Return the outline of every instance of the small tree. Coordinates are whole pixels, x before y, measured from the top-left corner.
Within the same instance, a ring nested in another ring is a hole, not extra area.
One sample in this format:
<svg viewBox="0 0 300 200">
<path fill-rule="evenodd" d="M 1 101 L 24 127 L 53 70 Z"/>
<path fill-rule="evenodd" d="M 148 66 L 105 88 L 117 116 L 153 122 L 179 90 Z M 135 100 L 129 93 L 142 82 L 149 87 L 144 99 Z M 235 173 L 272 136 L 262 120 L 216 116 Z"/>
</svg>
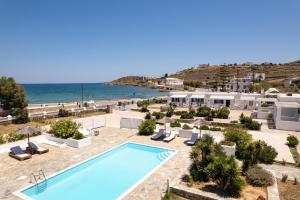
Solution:
<svg viewBox="0 0 300 200">
<path fill-rule="evenodd" d="M 287 137 L 287 142 L 288 140 L 287 145 L 291 147 L 296 147 L 299 143 L 298 139 L 295 137 L 295 136 L 291 135 Z"/>
<path fill-rule="evenodd" d="M 16 117 L 16 120 L 13 121 L 16 123 L 25 123 L 29 122 L 28 115 L 26 108 L 28 104 L 25 95 L 24 89 L 22 85 L 17 84 L 13 78 L 9 77 L 1 77 L 0 80 L 0 106 L 11 115 Z"/>
<path fill-rule="evenodd" d="M 140 124 L 139 129 L 139 130 L 138 134 L 140 135 L 149 136 L 147 135 L 152 135 L 154 132 L 156 123 L 155 122 L 153 119 L 150 119 L 146 120 Z"/>
</svg>

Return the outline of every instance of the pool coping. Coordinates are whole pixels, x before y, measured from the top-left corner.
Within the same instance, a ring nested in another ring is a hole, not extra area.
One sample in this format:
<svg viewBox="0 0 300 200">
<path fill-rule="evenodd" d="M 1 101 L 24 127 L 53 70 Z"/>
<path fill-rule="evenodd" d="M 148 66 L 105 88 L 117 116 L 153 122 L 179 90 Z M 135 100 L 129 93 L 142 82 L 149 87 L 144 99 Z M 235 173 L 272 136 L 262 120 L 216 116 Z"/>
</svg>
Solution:
<svg viewBox="0 0 300 200">
<path fill-rule="evenodd" d="M 121 146 L 129 143 L 152 147 L 169 150 L 174 152 L 168 158 L 163 161 L 158 165 L 151 170 L 142 178 L 134 184 L 127 190 L 118 197 L 117 196 L 116 200 L 121 200 L 131 192 L 139 185 L 145 180 L 149 177 L 159 168 L 172 158 L 174 156 L 175 156 L 178 151 L 178 150 L 165 147 L 163 147 L 155 145 L 151 145 L 135 142 L 128 140 L 127 141 L 120 144 L 93 156 L 78 163 L 76 163 L 51 175 L 50 176 L 46 176 L 46 179 L 49 179 L 60 174 L 64 173 L 64 172 L 80 165 L 98 157 L 115 149 Z M 36 200 L 22 193 L 22 191 L 23 191 L 32 187 L 36 184 L 30 184 L 14 192 L 13 191 L 13 195 L 25 200 Z M 36 182 L 39 183 L 43 181 L 43 180 Z"/>
</svg>

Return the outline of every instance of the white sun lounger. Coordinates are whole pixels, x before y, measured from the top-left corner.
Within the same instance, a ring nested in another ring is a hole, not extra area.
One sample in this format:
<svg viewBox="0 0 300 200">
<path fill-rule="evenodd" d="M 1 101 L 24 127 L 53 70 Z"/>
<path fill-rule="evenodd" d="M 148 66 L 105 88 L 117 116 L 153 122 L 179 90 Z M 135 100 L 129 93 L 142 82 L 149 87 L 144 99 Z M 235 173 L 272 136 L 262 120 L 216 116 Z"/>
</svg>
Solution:
<svg viewBox="0 0 300 200">
<path fill-rule="evenodd" d="M 152 140 L 156 140 L 160 139 L 165 136 L 165 130 L 163 129 L 159 129 L 158 133 L 151 137 Z"/>
<path fill-rule="evenodd" d="M 171 130 L 170 135 L 163 139 L 164 142 L 169 142 L 175 138 L 178 134 L 177 131 L 172 131 Z"/>
</svg>

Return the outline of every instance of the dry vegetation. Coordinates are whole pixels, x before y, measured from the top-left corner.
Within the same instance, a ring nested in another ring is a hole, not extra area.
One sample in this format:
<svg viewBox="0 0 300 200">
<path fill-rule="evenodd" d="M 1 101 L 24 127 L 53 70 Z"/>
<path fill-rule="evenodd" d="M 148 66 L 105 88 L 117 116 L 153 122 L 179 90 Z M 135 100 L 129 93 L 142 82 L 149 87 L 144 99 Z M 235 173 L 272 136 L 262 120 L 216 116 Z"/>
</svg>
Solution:
<svg viewBox="0 0 300 200">
<path fill-rule="evenodd" d="M 300 198 L 300 186 L 299 182 L 296 186 L 292 181 L 288 181 L 285 183 L 281 182 L 281 180 L 278 180 L 278 188 L 281 200 L 299 200 Z"/>
</svg>

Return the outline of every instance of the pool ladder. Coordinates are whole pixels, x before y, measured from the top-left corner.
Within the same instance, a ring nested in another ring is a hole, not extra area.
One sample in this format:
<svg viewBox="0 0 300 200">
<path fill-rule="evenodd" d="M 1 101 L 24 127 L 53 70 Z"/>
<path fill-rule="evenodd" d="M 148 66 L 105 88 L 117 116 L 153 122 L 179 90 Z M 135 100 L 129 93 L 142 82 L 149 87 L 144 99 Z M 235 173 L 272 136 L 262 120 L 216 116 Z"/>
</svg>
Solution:
<svg viewBox="0 0 300 200">
<path fill-rule="evenodd" d="M 45 190 L 47 187 L 47 180 L 45 175 L 43 171 L 44 170 L 40 170 L 36 173 L 32 173 L 32 177 L 36 188 L 37 192 L 41 192 Z"/>
</svg>

